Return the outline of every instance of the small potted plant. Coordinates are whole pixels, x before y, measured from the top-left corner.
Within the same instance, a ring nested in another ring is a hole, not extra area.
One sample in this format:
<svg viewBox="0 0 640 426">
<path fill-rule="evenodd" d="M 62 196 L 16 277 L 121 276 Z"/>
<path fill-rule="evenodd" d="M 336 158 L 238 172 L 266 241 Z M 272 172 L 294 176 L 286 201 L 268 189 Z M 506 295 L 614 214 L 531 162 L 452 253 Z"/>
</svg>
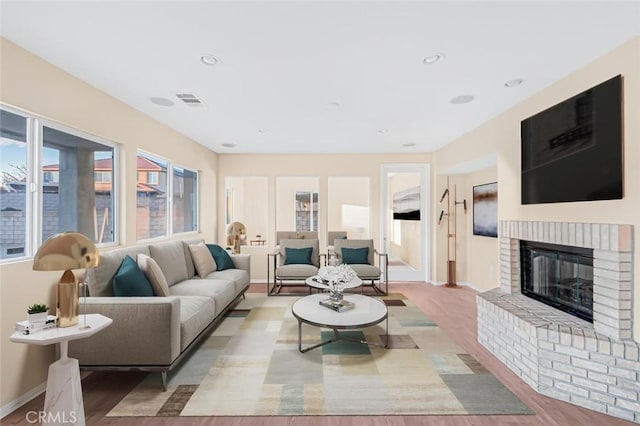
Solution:
<svg viewBox="0 0 640 426">
<path fill-rule="evenodd" d="M 28 323 L 45 322 L 48 317 L 48 311 L 49 307 L 44 304 L 34 304 L 28 307 Z"/>
</svg>

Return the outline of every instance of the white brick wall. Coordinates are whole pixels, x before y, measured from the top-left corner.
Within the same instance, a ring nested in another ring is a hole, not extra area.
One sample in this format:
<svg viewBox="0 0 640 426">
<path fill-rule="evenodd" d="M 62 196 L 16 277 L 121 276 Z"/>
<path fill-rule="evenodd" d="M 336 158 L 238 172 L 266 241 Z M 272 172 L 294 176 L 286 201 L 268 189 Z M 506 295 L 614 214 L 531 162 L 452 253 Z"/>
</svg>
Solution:
<svg viewBox="0 0 640 426">
<path fill-rule="evenodd" d="M 640 423 L 640 346 L 636 341 L 614 339 L 595 330 L 592 324 L 543 304 L 520 294 L 507 294 L 501 288 L 477 295 L 478 341 L 534 389 L 542 394 L 616 417 Z"/>
</svg>

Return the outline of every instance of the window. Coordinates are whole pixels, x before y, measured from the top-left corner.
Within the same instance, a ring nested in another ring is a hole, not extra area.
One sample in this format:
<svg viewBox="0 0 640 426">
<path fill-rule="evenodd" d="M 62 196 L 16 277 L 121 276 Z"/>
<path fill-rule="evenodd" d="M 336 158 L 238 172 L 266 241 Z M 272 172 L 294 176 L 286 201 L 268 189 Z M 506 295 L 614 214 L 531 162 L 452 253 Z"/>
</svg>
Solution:
<svg viewBox="0 0 640 426">
<path fill-rule="evenodd" d="M 318 231 L 318 193 L 316 192 L 297 191 L 295 197 L 296 212 L 295 219 L 295 231 Z"/>
<path fill-rule="evenodd" d="M 27 136 L 27 118 L 4 110 L 0 110 L 0 226 L 0 259 L 20 257 L 26 255 L 25 249 L 27 245 L 27 183 L 29 171 Z"/>
<path fill-rule="evenodd" d="M 147 172 L 146 175 L 146 183 L 152 185 L 158 185 L 159 183 L 159 173 L 157 172 Z"/>
<path fill-rule="evenodd" d="M 197 230 L 197 213 L 198 209 L 197 202 L 197 172 L 175 166 L 173 168 L 173 215 L 172 219 L 173 227 L 173 233 L 189 232 Z"/>
<path fill-rule="evenodd" d="M 136 232 L 137 240 L 143 240 L 162 237 L 177 233 L 198 231 L 198 172 L 174 165 L 167 160 L 140 150 L 137 154 L 137 199 Z"/>
<path fill-rule="evenodd" d="M 115 211 L 116 189 L 111 182 L 107 184 L 100 183 L 96 178 L 97 171 L 114 170 L 117 145 L 57 124 L 52 124 L 32 114 L 20 112 L 8 107 L 2 107 L 0 115 L 0 260 L 32 256 L 43 240 L 56 233 L 66 231 L 75 231 L 83 233 L 98 244 L 115 242 L 117 234 Z"/>
<path fill-rule="evenodd" d="M 111 180 L 111 174 L 110 172 L 98 171 L 100 172 L 95 172 L 95 181 L 98 182 L 110 182 Z"/>
<path fill-rule="evenodd" d="M 99 244 L 114 242 L 114 189 L 109 182 L 105 185 L 96 179 L 96 169 L 113 169 L 114 148 L 75 132 L 44 125 L 42 129 L 42 174 L 49 173 L 56 178 L 49 181 L 43 177 L 41 214 L 42 222 L 42 241 L 55 233 L 71 230 L 82 233 Z"/>
<path fill-rule="evenodd" d="M 166 176 L 169 162 L 147 153 L 138 152 L 137 157 L 138 178 L 137 187 L 137 197 L 136 234 L 137 240 L 141 240 L 160 237 L 168 235 L 168 214 L 167 181 Z M 157 178 L 152 187 L 148 178 L 153 175 Z M 144 176 L 144 180 L 139 178 Z"/>
</svg>

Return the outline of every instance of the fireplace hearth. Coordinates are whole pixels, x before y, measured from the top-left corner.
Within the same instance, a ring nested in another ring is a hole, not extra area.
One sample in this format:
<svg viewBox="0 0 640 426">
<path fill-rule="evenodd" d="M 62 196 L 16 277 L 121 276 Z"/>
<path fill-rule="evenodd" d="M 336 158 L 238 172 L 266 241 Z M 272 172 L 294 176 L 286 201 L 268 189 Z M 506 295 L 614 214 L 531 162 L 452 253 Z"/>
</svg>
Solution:
<svg viewBox="0 0 640 426">
<path fill-rule="evenodd" d="M 593 323 L 593 249 L 544 243 L 521 240 L 520 245 L 521 273 L 521 293 L 527 296 Z"/>
</svg>

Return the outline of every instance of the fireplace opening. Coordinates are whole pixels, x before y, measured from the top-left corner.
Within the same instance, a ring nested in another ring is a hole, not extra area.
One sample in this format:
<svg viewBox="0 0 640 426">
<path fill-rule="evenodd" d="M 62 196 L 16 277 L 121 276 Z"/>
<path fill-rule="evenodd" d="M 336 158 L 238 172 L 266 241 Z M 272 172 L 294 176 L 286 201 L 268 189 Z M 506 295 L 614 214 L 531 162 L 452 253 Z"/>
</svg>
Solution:
<svg viewBox="0 0 640 426">
<path fill-rule="evenodd" d="M 521 293 L 527 296 L 593 323 L 593 250 L 584 248 L 526 241 L 520 240 L 521 275 Z"/>
</svg>

